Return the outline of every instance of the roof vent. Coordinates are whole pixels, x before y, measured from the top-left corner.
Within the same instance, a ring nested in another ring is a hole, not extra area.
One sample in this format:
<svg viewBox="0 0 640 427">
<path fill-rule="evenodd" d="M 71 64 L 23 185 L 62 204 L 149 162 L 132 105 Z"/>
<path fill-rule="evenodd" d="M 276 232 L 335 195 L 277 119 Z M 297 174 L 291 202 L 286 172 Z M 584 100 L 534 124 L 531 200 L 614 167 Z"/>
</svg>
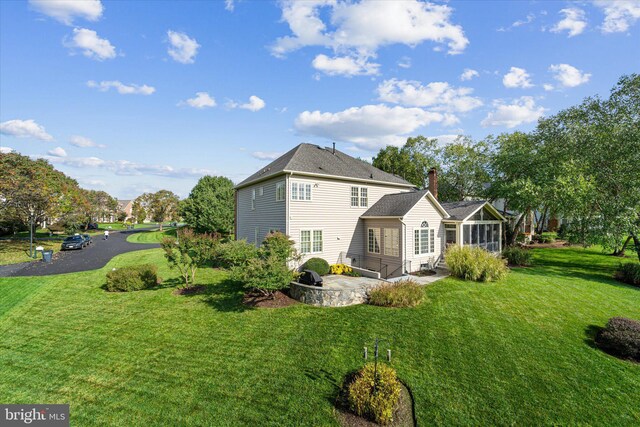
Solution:
<svg viewBox="0 0 640 427">
<path fill-rule="evenodd" d="M 370 175 L 370 179 L 373 179 L 373 175 L 372 172 Z"/>
</svg>

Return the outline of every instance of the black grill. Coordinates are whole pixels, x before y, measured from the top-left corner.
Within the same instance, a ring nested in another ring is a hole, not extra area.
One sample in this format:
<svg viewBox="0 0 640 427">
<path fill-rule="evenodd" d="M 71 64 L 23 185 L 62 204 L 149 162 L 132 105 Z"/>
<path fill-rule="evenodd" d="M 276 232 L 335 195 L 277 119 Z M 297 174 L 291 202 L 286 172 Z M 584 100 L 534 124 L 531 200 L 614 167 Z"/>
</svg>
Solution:
<svg viewBox="0 0 640 427">
<path fill-rule="evenodd" d="M 315 286 L 322 286 L 323 280 L 317 272 L 310 270 L 303 270 L 303 271 L 298 281 L 303 284 Z"/>
</svg>

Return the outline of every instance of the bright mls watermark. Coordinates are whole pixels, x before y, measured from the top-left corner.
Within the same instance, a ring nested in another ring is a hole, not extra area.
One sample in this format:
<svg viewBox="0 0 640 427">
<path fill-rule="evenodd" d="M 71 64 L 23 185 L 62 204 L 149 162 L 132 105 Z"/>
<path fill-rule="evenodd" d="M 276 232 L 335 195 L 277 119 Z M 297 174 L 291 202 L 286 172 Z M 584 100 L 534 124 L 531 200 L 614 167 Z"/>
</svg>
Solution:
<svg viewBox="0 0 640 427">
<path fill-rule="evenodd" d="M 4 427 L 23 426 L 27 425 L 31 426 L 48 427 L 69 427 L 69 404 L 53 404 L 49 405 L 45 404 L 0 404 L 0 425 Z"/>
</svg>

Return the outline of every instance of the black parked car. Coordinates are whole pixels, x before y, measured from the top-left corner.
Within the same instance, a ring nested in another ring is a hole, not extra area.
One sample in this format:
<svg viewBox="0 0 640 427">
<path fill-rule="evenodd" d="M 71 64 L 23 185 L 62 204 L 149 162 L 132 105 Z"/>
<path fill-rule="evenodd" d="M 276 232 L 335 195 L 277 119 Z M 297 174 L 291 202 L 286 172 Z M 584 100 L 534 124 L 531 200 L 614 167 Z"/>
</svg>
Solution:
<svg viewBox="0 0 640 427">
<path fill-rule="evenodd" d="M 61 250 L 79 249 L 83 249 L 86 244 L 84 237 L 80 235 L 68 236 L 63 242 L 62 241 Z"/>
<path fill-rule="evenodd" d="M 97 230 L 99 227 L 98 223 L 89 223 L 87 229 L 92 230 Z"/>
<path fill-rule="evenodd" d="M 89 244 L 93 243 L 92 238 L 89 234 L 82 234 L 82 238 L 83 237 L 85 241 L 85 245 L 89 245 Z"/>
</svg>

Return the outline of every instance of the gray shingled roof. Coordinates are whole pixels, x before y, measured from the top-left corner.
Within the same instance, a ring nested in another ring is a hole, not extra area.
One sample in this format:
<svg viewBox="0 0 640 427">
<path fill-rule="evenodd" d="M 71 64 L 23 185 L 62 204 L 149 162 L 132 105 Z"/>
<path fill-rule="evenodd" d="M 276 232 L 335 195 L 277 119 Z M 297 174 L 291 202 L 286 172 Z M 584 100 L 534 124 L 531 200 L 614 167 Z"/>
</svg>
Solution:
<svg viewBox="0 0 640 427">
<path fill-rule="evenodd" d="M 329 175 L 364 180 L 378 181 L 410 186 L 411 184 L 402 178 L 383 171 L 363 161 L 336 150 L 334 155 L 331 148 L 323 148 L 312 144 L 302 143 L 272 162 L 237 185 L 237 187 L 242 187 L 256 181 L 280 174 L 284 171 Z"/>
<path fill-rule="evenodd" d="M 442 207 L 449 213 L 450 217 L 448 220 L 462 221 L 477 210 L 487 202 L 484 200 L 473 200 L 469 201 L 461 201 L 457 202 L 441 203 Z"/>
<path fill-rule="evenodd" d="M 419 191 L 415 191 L 385 195 L 366 211 L 361 217 L 402 217 L 408 213 L 426 194 L 429 190 L 423 190 Z"/>
</svg>

